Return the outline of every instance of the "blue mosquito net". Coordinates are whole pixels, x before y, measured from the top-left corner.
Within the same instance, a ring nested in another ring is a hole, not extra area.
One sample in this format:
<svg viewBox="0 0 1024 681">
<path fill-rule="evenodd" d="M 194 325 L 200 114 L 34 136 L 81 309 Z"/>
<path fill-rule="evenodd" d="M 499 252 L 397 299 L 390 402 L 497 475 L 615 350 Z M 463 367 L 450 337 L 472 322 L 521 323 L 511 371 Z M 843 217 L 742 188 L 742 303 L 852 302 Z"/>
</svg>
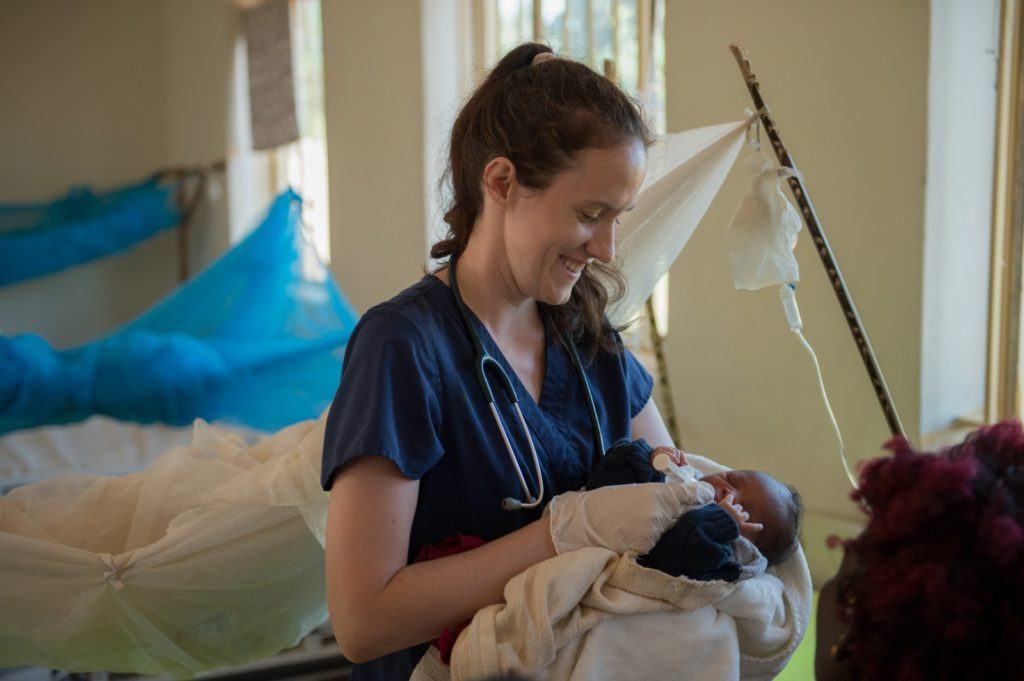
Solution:
<svg viewBox="0 0 1024 681">
<path fill-rule="evenodd" d="M 32 204 L 0 204 L 0 285 L 5 285 L 57 272 L 64 269 L 125 250 L 158 232 L 175 226 L 181 219 L 174 201 L 175 184 L 161 183 L 151 180 L 102 194 L 95 194 L 87 188 L 75 188 L 66 196 L 53 202 Z"/>
<path fill-rule="evenodd" d="M 331 400 L 338 383 L 344 348 L 358 317 L 333 280 L 327 267 L 313 255 L 301 232 L 301 198 L 289 189 L 278 197 L 257 229 L 220 259 L 136 319 L 109 336 L 77 348 L 58 352 L 36 334 L 0 338 L 0 432 L 49 424 L 69 423 L 98 413 L 129 421 L 186 424 L 197 418 L 227 421 L 270 432 L 301 420 L 317 417 Z"/>
</svg>

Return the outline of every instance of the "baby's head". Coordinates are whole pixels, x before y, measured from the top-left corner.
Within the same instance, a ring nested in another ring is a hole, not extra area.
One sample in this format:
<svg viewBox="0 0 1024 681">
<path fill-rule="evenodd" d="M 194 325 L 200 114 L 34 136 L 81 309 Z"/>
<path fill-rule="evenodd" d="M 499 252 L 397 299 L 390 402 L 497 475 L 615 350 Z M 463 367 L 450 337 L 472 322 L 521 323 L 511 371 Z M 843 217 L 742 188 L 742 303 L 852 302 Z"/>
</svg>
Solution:
<svg viewBox="0 0 1024 681">
<path fill-rule="evenodd" d="M 741 505 L 749 515 L 749 522 L 763 524 L 763 529 L 756 531 L 743 531 L 743 535 L 753 542 L 771 566 L 787 558 L 796 548 L 803 512 L 802 499 L 794 487 L 785 485 L 766 473 L 753 470 L 731 470 L 725 472 L 702 476 L 701 481 L 709 483 L 715 490 L 715 503 L 720 503 L 727 495 L 732 494 L 734 503 Z"/>
</svg>

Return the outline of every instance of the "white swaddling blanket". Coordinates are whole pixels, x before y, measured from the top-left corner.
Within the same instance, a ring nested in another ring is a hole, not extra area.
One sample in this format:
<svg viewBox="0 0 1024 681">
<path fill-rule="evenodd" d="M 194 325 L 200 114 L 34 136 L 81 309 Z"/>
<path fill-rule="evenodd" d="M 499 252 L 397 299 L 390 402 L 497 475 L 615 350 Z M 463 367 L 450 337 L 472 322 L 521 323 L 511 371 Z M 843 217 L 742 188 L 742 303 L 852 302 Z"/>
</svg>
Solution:
<svg viewBox="0 0 1024 681">
<path fill-rule="evenodd" d="M 418 681 L 471 680 L 512 672 L 561 681 L 682 678 L 695 680 L 770 679 L 782 669 L 802 639 L 809 621 L 812 592 L 810 576 L 802 550 L 756 577 L 734 583 L 677 578 L 638 565 L 633 556 L 620 556 L 604 548 L 588 547 L 546 560 L 511 579 L 504 590 L 505 602 L 481 609 L 459 637 L 452 652 L 450 668 L 442 664 L 435 648 L 430 648 L 411 678 Z M 705 474 L 727 469 L 701 457 L 688 455 L 693 466 Z"/>
</svg>

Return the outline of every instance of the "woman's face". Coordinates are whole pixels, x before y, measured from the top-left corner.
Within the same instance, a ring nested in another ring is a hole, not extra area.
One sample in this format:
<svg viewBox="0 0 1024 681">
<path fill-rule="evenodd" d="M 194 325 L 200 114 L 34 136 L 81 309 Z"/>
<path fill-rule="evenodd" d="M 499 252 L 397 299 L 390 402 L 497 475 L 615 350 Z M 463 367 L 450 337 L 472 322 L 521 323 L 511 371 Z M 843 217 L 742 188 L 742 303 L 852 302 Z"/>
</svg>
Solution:
<svg viewBox="0 0 1024 681">
<path fill-rule="evenodd" d="M 554 306 L 568 302 L 573 287 L 587 265 L 594 261 L 610 264 L 615 254 L 616 231 L 620 214 L 633 207 L 646 170 L 646 151 L 640 139 L 607 149 L 586 149 L 576 155 L 574 165 L 556 176 L 548 188 L 539 191 L 515 184 L 514 198 L 507 207 L 504 238 L 511 273 L 520 292 L 526 296 Z"/>
</svg>

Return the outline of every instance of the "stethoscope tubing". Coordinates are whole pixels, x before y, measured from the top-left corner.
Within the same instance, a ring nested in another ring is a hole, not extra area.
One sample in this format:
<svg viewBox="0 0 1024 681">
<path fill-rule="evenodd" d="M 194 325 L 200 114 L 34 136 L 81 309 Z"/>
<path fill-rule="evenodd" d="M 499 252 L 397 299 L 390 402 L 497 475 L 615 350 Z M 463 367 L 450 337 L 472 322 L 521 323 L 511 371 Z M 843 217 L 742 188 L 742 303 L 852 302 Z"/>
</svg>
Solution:
<svg viewBox="0 0 1024 681">
<path fill-rule="evenodd" d="M 507 373 L 497 360 L 486 351 L 478 334 L 474 328 L 467 308 L 462 298 L 455 273 L 457 254 L 451 254 L 448 265 L 449 280 L 455 302 L 475 353 L 475 369 L 478 381 L 487 401 L 527 501 L 508 497 L 502 500 L 501 506 L 506 510 L 513 510 L 534 508 L 542 502 L 544 495 L 544 482 L 538 454 L 513 385 Z M 538 482 L 537 496 L 532 494 L 499 413 L 492 388 L 486 373 L 489 365 L 493 368 L 515 411 L 529 447 L 535 476 Z M 600 456 L 605 451 L 603 438 L 592 392 L 577 351 L 572 340 L 560 334 L 561 340 L 570 355 L 583 387 L 591 420 L 594 438 Z"/>
</svg>

